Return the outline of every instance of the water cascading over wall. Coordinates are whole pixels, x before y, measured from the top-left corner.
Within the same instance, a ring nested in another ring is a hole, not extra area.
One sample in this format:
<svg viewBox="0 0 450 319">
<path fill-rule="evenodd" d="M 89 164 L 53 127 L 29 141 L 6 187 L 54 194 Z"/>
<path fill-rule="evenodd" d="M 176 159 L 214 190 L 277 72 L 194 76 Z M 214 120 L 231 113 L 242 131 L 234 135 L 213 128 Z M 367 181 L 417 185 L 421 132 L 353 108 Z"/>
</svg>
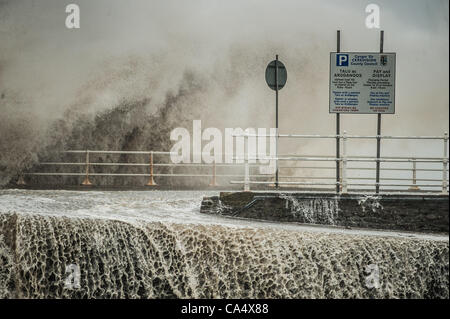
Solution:
<svg viewBox="0 0 450 319">
<path fill-rule="evenodd" d="M 311 224 L 318 224 L 335 226 L 365 228 L 409 231 L 431 233 L 449 233 L 449 205 L 448 196 L 431 194 L 414 195 L 398 194 L 384 194 L 376 196 L 360 194 L 300 193 L 288 193 L 284 192 L 276 193 L 250 192 L 221 192 L 219 196 L 204 197 L 202 203 L 200 211 L 203 213 L 261 220 L 265 220 Z"/>
<path fill-rule="evenodd" d="M 0 297 L 5 298 L 241 298 L 449 298 L 449 245 L 447 241 L 294 231 L 265 228 L 236 228 L 212 225 L 193 225 L 165 223 L 128 223 L 120 221 L 85 218 L 56 217 L 14 213 L 1 213 L 0 221 Z M 65 271 L 71 265 L 79 268 L 79 288 L 68 287 L 65 282 L 70 274 Z M 369 271 L 376 268 L 376 276 Z"/>
</svg>

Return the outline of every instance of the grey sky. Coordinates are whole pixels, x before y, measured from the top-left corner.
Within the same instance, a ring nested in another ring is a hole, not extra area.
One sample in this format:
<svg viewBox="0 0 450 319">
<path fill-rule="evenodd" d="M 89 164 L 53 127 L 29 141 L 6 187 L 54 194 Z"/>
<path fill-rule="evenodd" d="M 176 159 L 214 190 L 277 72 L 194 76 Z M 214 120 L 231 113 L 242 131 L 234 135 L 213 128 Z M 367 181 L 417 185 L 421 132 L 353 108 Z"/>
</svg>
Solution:
<svg viewBox="0 0 450 319">
<path fill-rule="evenodd" d="M 272 94 L 265 85 L 263 74 L 266 63 L 278 52 L 288 69 L 289 79 L 281 97 L 282 109 L 280 116 L 286 131 L 328 133 L 333 130 L 333 117 L 328 114 L 328 53 L 335 50 L 335 30 L 342 29 L 342 51 L 378 51 L 378 30 L 365 29 L 365 5 L 374 2 L 381 6 L 381 26 L 386 32 L 385 50 L 397 52 L 397 104 L 395 116 L 386 116 L 384 127 L 393 134 L 439 134 L 448 129 L 448 1 L 433 0 L 373 1 L 251 0 L 127 1 L 73 0 L 81 7 L 81 30 L 68 30 L 64 27 L 66 2 L 54 0 L 24 1 L 0 1 L 0 38 L 2 45 L 0 56 L 0 91 L 8 97 L 15 97 L 0 107 L 32 113 L 44 121 L 61 116 L 64 111 L 77 105 L 84 111 L 95 111 L 111 107 L 120 100 L 136 97 L 152 96 L 152 108 L 163 102 L 167 92 L 177 90 L 184 71 L 192 70 L 208 83 L 207 91 L 200 100 L 208 110 L 203 120 L 215 126 L 271 126 L 273 117 Z M 373 118 L 366 116 L 347 116 L 342 120 L 347 130 L 368 133 L 374 130 Z M 239 88 L 224 98 L 224 88 L 239 77 Z"/>
</svg>

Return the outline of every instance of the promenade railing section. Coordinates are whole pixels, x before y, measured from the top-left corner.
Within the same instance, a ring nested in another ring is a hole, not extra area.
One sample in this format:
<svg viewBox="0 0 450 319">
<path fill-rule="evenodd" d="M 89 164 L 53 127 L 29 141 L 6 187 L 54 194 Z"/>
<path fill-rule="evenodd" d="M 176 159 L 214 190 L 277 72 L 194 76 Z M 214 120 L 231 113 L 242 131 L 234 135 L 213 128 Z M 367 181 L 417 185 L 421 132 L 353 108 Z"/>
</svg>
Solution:
<svg viewBox="0 0 450 319">
<path fill-rule="evenodd" d="M 359 191 L 375 189 L 377 191 L 404 191 L 416 191 L 439 192 L 448 195 L 448 132 L 441 136 L 368 136 L 348 135 L 345 131 L 343 135 L 311 135 L 289 134 L 279 134 L 274 137 L 283 138 L 316 139 L 340 139 L 342 153 L 340 157 L 332 156 L 307 156 L 293 155 L 273 157 L 252 157 L 247 152 L 244 166 L 251 161 L 262 159 L 276 160 L 280 174 L 277 184 L 281 186 L 308 186 L 312 187 L 323 186 L 335 186 L 338 192 L 346 193 L 350 191 Z M 366 139 L 395 140 L 442 141 L 442 157 L 394 156 L 373 157 L 369 156 L 348 156 L 348 143 L 349 139 Z M 325 171 L 340 169 L 340 173 L 333 176 L 298 176 L 292 174 L 286 176 L 281 173 L 286 169 L 318 170 Z M 232 184 L 242 184 L 245 190 L 250 190 L 250 185 L 274 184 L 274 182 L 252 180 L 248 168 L 245 168 L 244 180 L 231 181 Z M 337 163 L 336 166 L 291 166 L 280 164 L 284 162 L 326 162 Z M 350 172 L 357 173 L 362 171 L 376 171 L 375 177 L 349 175 Z M 363 164 L 365 163 L 373 163 L 375 167 L 354 166 L 354 164 Z M 378 165 L 375 164 L 404 164 L 399 167 L 393 167 Z M 254 135 L 246 134 L 244 138 L 265 136 L 269 137 L 272 135 Z M 411 174 L 406 177 L 394 176 L 406 171 Z M 380 172 L 387 172 L 391 176 L 387 177 L 381 176 Z M 423 177 L 418 177 L 418 173 L 422 173 Z"/>
<path fill-rule="evenodd" d="M 55 176 L 65 176 L 78 177 L 83 186 L 93 185 L 102 178 L 113 177 L 127 178 L 132 177 L 146 178 L 144 185 L 151 187 L 169 179 L 175 184 L 182 178 L 187 186 L 190 179 L 203 180 L 206 186 L 225 188 L 240 185 L 246 191 L 253 189 L 275 190 L 277 185 L 278 189 L 326 191 L 336 191 L 340 193 L 365 192 L 430 192 L 448 194 L 448 133 L 441 136 L 365 136 L 349 135 L 345 132 L 341 135 L 319 135 L 277 134 L 278 139 L 288 138 L 303 139 L 340 139 L 342 153 L 340 157 L 319 155 L 287 154 L 259 157 L 246 152 L 243 158 L 234 157 L 233 163 L 173 163 L 170 159 L 171 152 L 159 151 L 134 151 L 70 150 L 63 152 L 78 160 L 66 161 L 53 161 L 40 162 L 35 167 L 39 170 L 23 173 L 24 177 Z M 352 139 L 409 140 L 426 141 L 435 140 L 442 142 L 442 156 L 350 156 L 348 142 Z M 275 181 L 275 173 L 261 174 L 258 169 L 263 165 L 255 162 L 262 159 L 274 161 L 278 170 L 278 181 Z M 248 149 L 248 138 L 263 137 L 259 135 L 243 134 Z M 108 171 L 108 167 L 121 167 L 120 171 Z M 27 178 L 19 178 L 18 184 L 24 184 Z M 123 156 L 127 156 L 126 162 L 119 159 Z M 103 156 L 101 162 L 94 159 Z M 134 155 L 135 161 L 129 161 Z M 110 161 L 104 161 L 106 156 Z M 339 174 L 335 173 L 339 168 Z M 52 171 L 47 172 L 49 167 Z"/>
</svg>

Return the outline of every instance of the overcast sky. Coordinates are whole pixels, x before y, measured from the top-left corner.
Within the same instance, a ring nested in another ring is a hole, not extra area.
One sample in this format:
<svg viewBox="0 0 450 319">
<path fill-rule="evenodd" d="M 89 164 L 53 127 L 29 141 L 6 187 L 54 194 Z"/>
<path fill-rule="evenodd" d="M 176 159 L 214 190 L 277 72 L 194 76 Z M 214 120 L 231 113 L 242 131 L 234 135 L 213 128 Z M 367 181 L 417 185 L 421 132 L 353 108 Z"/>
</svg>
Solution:
<svg viewBox="0 0 450 319">
<path fill-rule="evenodd" d="M 379 30 L 365 28 L 366 4 L 375 3 L 381 7 L 381 27 L 385 32 L 385 52 L 397 52 L 396 114 L 384 116 L 383 127 L 388 134 L 439 134 L 448 129 L 449 95 L 448 0 L 430 0 L 365 1 L 357 0 L 326 1 L 300 0 L 166 0 L 162 1 L 76 0 L 81 10 L 81 29 L 68 30 L 65 26 L 65 7 L 70 1 L 44 0 L 0 0 L 0 91 L 4 96 L 1 106 L 4 110 L 22 111 L 35 114 L 37 118 L 45 120 L 56 118 L 75 105 L 84 111 L 94 111 L 112 107 L 120 100 L 150 96 L 152 100 L 150 108 L 163 104 L 167 92 L 176 91 L 186 71 L 192 71 L 207 84 L 205 92 L 196 102 L 208 110 L 202 116 L 207 125 L 273 127 L 273 94 L 264 83 L 264 70 L 267 63 L 278 53 L 288 69 L 288 83 L 280 94 L 280 118 L 282 130 L 303 133 L 331 133 L 334 129 L 334 117 L 328 113 L 329 52 L 336 49 L 336 29 L 342 29 L 342 51 L 377 51 L 379 47 Z M 351 115 L 343 117 L 343 126 L 352 132 L 373 133 L 376 122 L 372 116 Z"/>
</svg>

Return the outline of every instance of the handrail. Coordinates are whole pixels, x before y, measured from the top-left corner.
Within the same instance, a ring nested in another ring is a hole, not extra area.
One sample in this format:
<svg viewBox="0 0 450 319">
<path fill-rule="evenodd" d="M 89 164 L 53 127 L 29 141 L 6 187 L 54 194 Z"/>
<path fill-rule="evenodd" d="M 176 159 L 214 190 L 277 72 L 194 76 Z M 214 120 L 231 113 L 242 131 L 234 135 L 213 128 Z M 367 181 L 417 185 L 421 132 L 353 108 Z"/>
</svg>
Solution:
<svg viewBox="0 0 450 319">
<path fill-rule="evenodd" d="M 297 134 L 238 134 L 232 136 L 239 137 L 269 137 L 292 138 L 330 138 L 328 139 L 344 138 L 344 135 L 339 135 L 335 134 L 331 135 L 319 135 Z M 445 139 L 445 135 L 441 136 L 405 136 L 377 135 L 366 135 L 368 136 L 360 135 L 347 135 L 346 137 L 350 139 L 375 139 L 379 138 L 384 139 L 414 139 L 418 140 L 423 139 L 429 140 L 431 139 L 438 140 Z"/>
<path fill-rule="evenodd" d="M 166 154 L 164 155 L 171 154 L 177 154 L 174 152 L 154 151 L 111 151 L 91 150 L 66 150 L 68 151 L 63 151 L 63 153 L 84 153 L 88 152 L 92 154 L 146 154 L 148 155 L 153 154 L 157 155 L 158 154 Z"/>
<path fill-rule="evenodd" d="M 419 162 L 426 163 L 431 162 L 442 163 L 443 158 L 431 158 L 427 160 L 425 159 L 421 159 L 419 160 L 414 158 L 394 159 L 379 157 L 381 158 L 370 158 L 368 157 L 362 158 L 346 157 L 347 161 L 360 162 L 400 162 L 398 163 L 405 162 Z M 263 160 L 267 160 L 302 161 L 340 161 L 342 158 L 324 157 L 253 157 L 243 158 L 235 157 L 234 160 L 246 160 L 250 161 Z"/>
<path fill-rule="evenodd" d="M 358 184 L 358 186 L 376 186 L 376 193 L 380 192 L 378 187 L 386 185 L 379 182 L 381 180 L 380 175 L 381 168 L 380 163 L 413 163 L 412 173 L 413 171 L 411 190 L 417 191 L 419 186 L 428 187 L 437 187 L 433 185 L 426 184 L 418 186 L 416 174 L 417 170 L 416 163 L 442 163 L 442 179 L 438 180 L 434 179 L 419 179 L 422 181 L 441 181 L 441 192 L 444 194 L 448 194 L 448 152 L 448 133 L 446 132 L 441 136 L 403 136 L 377 135 L 366 136 L 348 135 L 346 131 L 341 135 L 337 134 L 333 135 L 313 135 L 291 134 L 251 134 L 247 133 L 234 136 L 254 137 L 301 138 L 326 138 L 342 140 L 343 146 L 343 153 L 341 158 L 338 151 L 337 156 L 265 156 L 261 159 L 268 160 L 275 160 L 278 168 L 278 161 L 332 161 L 337 163 L 336 170 L 339 170 L 336 175 L 338 179 L 332 184 L 339 185 L 337 192 L 341 191 L 345 194 L 348 190 L 348 186 L 355 185 L 347 182 L 355 178 L 347 177 L 348 162 L 376 162 L 376 182 L 373 184 Z M 444 151 L 442 157 L 406 157 L 402 156 L 382 157 L 378 154 L 376 158 L 365 156 L 348 156 L 346 149 L 348 139 L 375 139 L 379 142 L 383 139 L 399 139 L 422 140 L 443 140 L 444 144 Z M 249 177 L 248 166 L 248 162 L 260 159 L 256 156 L 250 156 L 248 154 L 242 158 L 236 157 L 237 160 L 243 160 L 245 164 L 244 181 L 238 182 L 244 184 L 244 190 L 250 190 L 250 185 L 254 182 L 260 184 L 269 182 L 251 181 Z M 300 183 L 299 186 L 307 182 L 279 182 L 277 177 L 276 185 L 289 183 L 290 184 Z M 398 184 L 387 184 L 390 186 L 406 186 Z M 313 185 L 321 185 L 324 183 L 316 183 Z M 402 180 L 400 179 L 391 179 L 394 180 Z M 236 181 L 231 182 L 236 184 Z"/>
<path fill-rule="evenodd" d="M 217 186 L 217 178 L 242 178 L 242 180 L 230 180 L 230 184 L 244 184 L 244 190 L 250 190 L 251 184 L 274 185 L 273 174 L 255 174 L 254 169 L 263 165 L 251 161 L 264 160 L 272 160 L 284 162 L 338 162 L 341 175 L 338 181 L 335 177 L 321 176 L 309 176 L 303 172 L 298 175 L 293 172 L 280 175 L 279 185 L 299 185 L 338 186 L 340 192 L 345 193 L 355 186 L 369 186 L 406 187 L 415 192 L 421 187 L 426 188 L 440 188 L 441 193 L 448 194 L 448 152 L 447 148 L 448 136 L 446 132 L 443 136 L 391 136 L 387 135 L 379 136 L 375 135 L 369 136 L 347 135 L 345 131 L 343 135 L 330 135 L 272 134 L 256 135 L 249 134 L 239 135 L 246 138 L 251 137 L 270 136 L 304 138 L 333 138 L 340 137 L 343 145 L 343 153 L 341 157 L 322 155 L 308 155 L 284 154 L 277 156 L 233 156 L 233 163 L 178 163 L 164 162 L 167 155 L 178 154 L 174 152 L 135 150 L 128 151 L 112 150 L 68 150 L 60 153 L 75 154 L 86 154 L 83 162 L 67 162 L 61 161 L 36 163 L 40 166 L 84 167 L 84 172 L 29 172 L 22 175 L 39 176 L 84 176 L 83 185 L 92 185 L 90 177 L 114 176 L 121 177 L 149 177 L 147 186 L 156 186 L 154 178 L 164 177 L 175 178 L 189 177 L 196 178 L 210 178 L 210 186 Z M 442 157 L 429 157 L 389 156 L 379 157 L 359 155 L 348 155 L 347 141 L 352 138 L 410 139 L 427 140 L 435 139 L 444 141 L 444 151 Z M 402 164 L 402 167 L 380 167 L 379 170 L 391 173 L 396 172 L 412 172 L 412 177 L 396 176 L 389 175 L 378 178 L 384 183 L 371 182 L 378 179 L 368 176 L 349 176 L 347 172 L 374 171 L 375 167 L 364 167 L 356 163 L 367 163 Z M 148 162 L 99 162 L 92 158 L 92 154 L 119 154 L 142 155 L 148 156 Z M 97 167 L 149 167 L 148 173 L 137 173 L 123 171 L 119 173 L 98 171 L 92 168 Z M 294 165 L 288 163 L 277 167 L 282 170 L 332 170 L 337 168 L 328 166 Z M 243 174 L 227 170 L 244 167 Z M 432 172 L 442 172 L 442 178 L 434 178 Z M 155 162 L 153 155 L 165 155 Z M 424 172 L 428 175 L 417 177 L 417 172 Z M 157 168 L 167 168 L 167 171 L 153 171 Z M 198 171 L 190 172 L 188 168 L 198 168 Z M 433 164 L 442 164 L 442 168 L 436 168 Z M 183 168 L 182 172 L 173 170 L 177 168 Z M 407 163 L 412 163 L 412 167 L 405 167 Z M 231 155 L 225 153 L 213 155 Z M 428 164 L 418 167 L 418 164 Z M 208 168 L 208 172 L 203 171 Z"/>
</svg>

